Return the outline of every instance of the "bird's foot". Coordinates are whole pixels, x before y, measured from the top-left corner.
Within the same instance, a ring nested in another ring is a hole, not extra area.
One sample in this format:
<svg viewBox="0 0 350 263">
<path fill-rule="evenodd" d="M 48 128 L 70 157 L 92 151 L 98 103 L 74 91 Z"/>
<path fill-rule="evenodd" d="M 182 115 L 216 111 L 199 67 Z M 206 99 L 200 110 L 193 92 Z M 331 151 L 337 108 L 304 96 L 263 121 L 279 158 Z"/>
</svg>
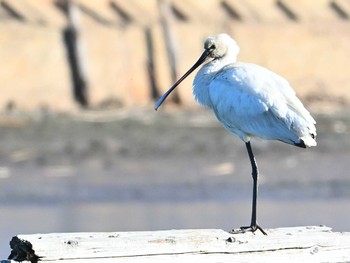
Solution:
<svg viewBox="0 0 350 263">
<path fill-rule="evenodd" d="M 254 233 L 255 231 L 260 230 L 261 233 L 265 235 L 267 235 L 267 234 L 259 225 L 255 224 L 256 225 L 246 226 L 239 227 L 241 228 L 237 230 L 234 229 L 230 231 L 230 233 L 234 234 L 238 234 L 241 233 L 250 232 Z"/>
</svg>

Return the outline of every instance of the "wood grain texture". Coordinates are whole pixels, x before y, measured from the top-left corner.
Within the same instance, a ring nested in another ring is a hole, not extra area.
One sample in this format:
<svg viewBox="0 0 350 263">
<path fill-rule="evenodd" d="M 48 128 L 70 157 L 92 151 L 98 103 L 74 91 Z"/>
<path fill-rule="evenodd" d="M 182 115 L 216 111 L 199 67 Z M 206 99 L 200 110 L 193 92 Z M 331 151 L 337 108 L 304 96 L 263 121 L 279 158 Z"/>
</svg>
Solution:
<svg viewBox="0 0 350 263">
<path fill-rule="evenodd" d="M 309 226 L 303 227 L 267 229 L 268 236 L 257 233 L 232 234 L 219 229 L 176 230 L 133 232 L 86 233 L 61 233 L 26 235 L 20 235 L 12 239 L 11 244 L 12 250 L 11 255 L 13 260 L 5 260 L 1 263 L 18 261 L 27 262 L 35 262 L 39 258 L 40 262 L 64 263 L 97 262 L 222 262 L 248 262 L 254 260 L 254 262 L 343 262 L 350 261 L 350 233 L 332 232 L 330 228 L 323 226 Z M 32 261 L 22 261 L 30 258 Z M 34 251 L 34 255 L 29 253 Z"/>
</svg>

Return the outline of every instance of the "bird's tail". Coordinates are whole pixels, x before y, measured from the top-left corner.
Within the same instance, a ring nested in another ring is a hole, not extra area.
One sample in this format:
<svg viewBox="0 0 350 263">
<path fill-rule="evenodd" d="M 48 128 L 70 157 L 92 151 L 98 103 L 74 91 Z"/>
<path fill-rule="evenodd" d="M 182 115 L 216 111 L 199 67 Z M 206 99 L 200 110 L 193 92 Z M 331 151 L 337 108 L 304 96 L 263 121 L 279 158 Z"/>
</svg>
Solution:
<svg viewBox="0 0 350 263">
<path fill-rule="evenodd" d="M 316 138 L 316 134 L 314 133 L 310 134 L 309 134 L 305 136 L 301 137 L 300 142 L 295 144 L 295 145 L 303 148 L 317 146 Z"/>
</svg>

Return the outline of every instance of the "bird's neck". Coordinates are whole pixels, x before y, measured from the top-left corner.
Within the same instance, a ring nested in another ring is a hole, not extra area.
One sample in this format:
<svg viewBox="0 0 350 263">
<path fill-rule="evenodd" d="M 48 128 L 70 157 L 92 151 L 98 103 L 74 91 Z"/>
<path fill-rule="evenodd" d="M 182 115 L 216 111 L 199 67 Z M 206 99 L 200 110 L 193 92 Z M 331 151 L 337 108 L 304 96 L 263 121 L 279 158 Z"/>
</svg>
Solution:
<svg viewBox="0 0 350 263">
<path fill-rule="evenodd" d="M 212 104 L 210 100 L 209 91 L 209 86 L 211 82 L 218 72 L 224 67 L 229 64 L 234 63 L 235 63 L 235 58 L 234 60 L 227 58 L 221 58 L 219 59 L 215 59 L 211 61 L 206 64 L 199 70 L 194 79 L 193 84 L 193 93 L 197 101 L 202 105 L 207 107 L 212 108 Z"/>
</svg>

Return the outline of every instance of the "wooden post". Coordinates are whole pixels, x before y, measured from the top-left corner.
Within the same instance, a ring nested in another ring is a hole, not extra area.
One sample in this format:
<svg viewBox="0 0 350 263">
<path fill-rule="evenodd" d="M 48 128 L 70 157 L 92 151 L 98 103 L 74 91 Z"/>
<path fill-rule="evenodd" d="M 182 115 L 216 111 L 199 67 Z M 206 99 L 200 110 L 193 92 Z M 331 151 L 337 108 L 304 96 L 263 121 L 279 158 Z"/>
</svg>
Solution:
<svg viewBox="0 0 350 263">
<path fill-rule="evenodd" d="M 154 60 L 154 47 L 152 34 L 151 29 L 150 27 L 146 27 L 144 30 L 145 34 L 145 38 L 147 54 L 147 70 L 149 78 L 150 92 L 152 100 L 153 99 L 158 99 L 161 95 L 159 93 L 156 81 L 155 65 Z"/>
<path fill-rule="evenodd" d="M 167 55 L 170 67 L 171 79 L 172 83 L 176 83 L 178 76 L 178 71 L 177 58 L 175 44 L 175 40 L 174 35 L 171 24 L 173 16 L 172 12 L 170 8 L 170 4 L 168 0 L 158 0 L 158 7 L 160 15 L 160 19 L 164 38 L 165 43 L 167 52 Z M 177 90 L 174 90 L 172 97 L 173 101 L 178 104 L 182 102 L 181 101 Z"/>
<path fill-rule="evenodd" d="M 65 0 L 63 9 L 66 13 L 68 21 L 68 25 L 64 31 L 64 41 L 66 46 L 67 54 L 68 59 L 70 68 L 73 87 L 73 92 L 75 100 L 83 107 L 87 107 L 89 103 L 88 102 L 88 86 L 87 65 L 83 50 L 81 37 L 80 22 L 80 18 L 79 9 L 74 0 Z"/>
<path fill-rule="evenodd" d="M 22 261 L 27 262 L 71 263 L 114 262 L 153 262 L 239 262 L 350 262 L 350 233 L 332 232 L 330 228 L 323 226 L 308 226 L 306 227 L 299 227 L 267 229 L 267 237 L 259 232 L 254 234 L 250 232 L 237 234 L 233 234 L 217 229 L 177 230 L 134 232 L 88 233 L 68 233 L 48 234 L 20 235 L 13 238 L 10 243 L 12 250 L 9 260 L 0 261 L 1 263 Z"/>
</svg>

